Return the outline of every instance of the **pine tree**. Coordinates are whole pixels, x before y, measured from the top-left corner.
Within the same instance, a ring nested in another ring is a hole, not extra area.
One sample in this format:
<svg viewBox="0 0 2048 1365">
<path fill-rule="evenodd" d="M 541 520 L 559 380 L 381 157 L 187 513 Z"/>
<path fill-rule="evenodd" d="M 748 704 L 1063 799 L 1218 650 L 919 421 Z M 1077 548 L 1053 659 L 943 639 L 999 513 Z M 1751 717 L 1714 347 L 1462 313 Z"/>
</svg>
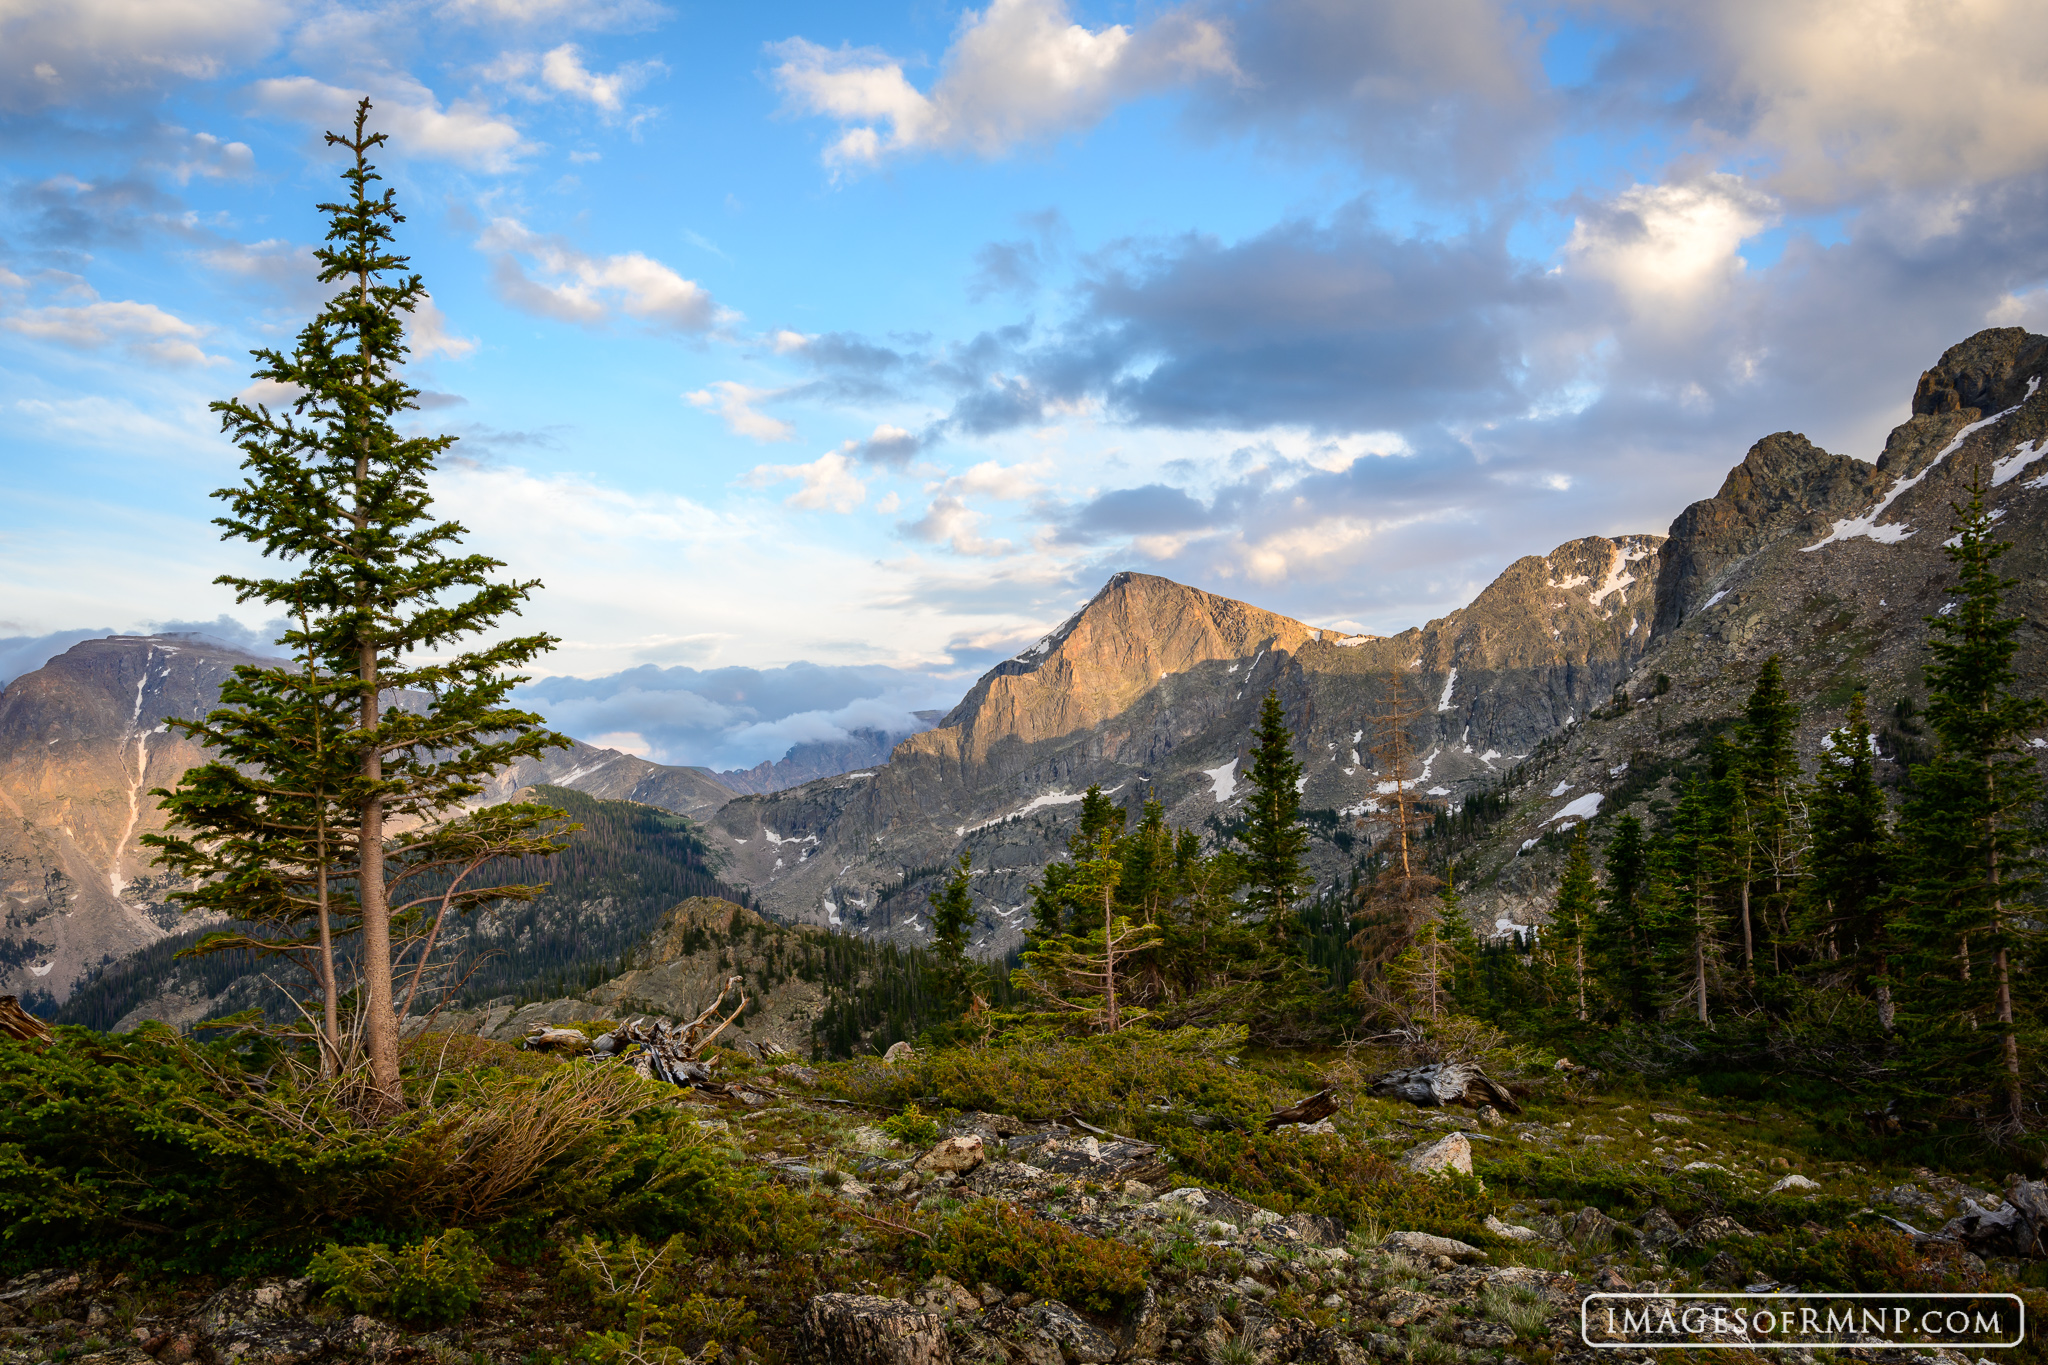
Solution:
<svg viewBox="0 0 2048 1365">
<path fill-rule="evenodd" d="M 1696 777 L 1685 784 L 1668 830 L 1652 844 L 1652 937 L 1679 1005 L 1690 1004 L 1697 1022 L 1704 1026 L 1711 1022 L 1711 996 L 1720 974 L 1724 917 L 1717 900 L 1718 888 L 1730 873 L 1725 820 L 1727 793 L 1714 789 L 1724 785 Z"/>
<path fill-rule="evenodd" d="M 1267 935 L 1276 943 L 1286 942 L 1295 899 L 1309 880 L 1301 860 L 1308 843 L 1308 831 L 1299 818 L 1301 765 L 1292 752 L 1293 738 L 1276 690 L 1269 690 L 1262 706 L 1247 778 L 1253 790 L 1244 808 L 1245 825 L 1236 837 L 1244 847 L 1243 872 L 1250 893 L 1249 904 L 1264 914 Z"/>
<path fill-rule="evenodd" d="M 1756 928 L 1752 892 L 1758 882 L 1769 882 L 1765 909 L 1780 915 L 1779 934 L 1789 927 L 1782 920 L 1787 911 L 1786 884 L 1793 870 L 1792 793 L 1800 773 L 1794 744 L 1799 714 L 1784 686 L 1780 656 L 1774 654 L 1765 660 L 1748 701 L 1731 755 L 1731 855 L 1739 900 L 1739 927 L 1744 975 L 1754 975 Z"/>
<path fill-rule="evenodd" d="M 1587 827 L 1583 822 L 1575 831 L 1549 924 L 1551 941 L 1559 951 L 1572 984 L 1576 1018 L 1582 1022 L 1588 1019 L 1586 984 L 1588 972 L 1588 945 L 1598 907 L 1598 889 L 1594 877 Z"/>
<path fill-rule="evenodd" d="M 2027 904 L 2039 887 L 2037 830 L 2029 825 L 2043 799 L 2042 781 L 2026 747 L 2029 734 L 2048 720 L 2048 699 L 2021 693 L 2014 663 L 2024 616 L 2003 614 L 2002 593 L 2016 584 L 1994 570 L 2008 544 L 1994 540 L 1980 473 L 1945 550 L 1958 576 L 1942 613 L 1930 618 L 1927 718 L 1939 742 L 1933 760 L 1917 767 L 1900 825 L 1907 883 L 1897 914 L 1897 930 L 1920 950 L 1921 1012 L 1936 1048 L 1922 1063 L 1944 1080 L 1994 1069 L 2005 1126 L 2015 1133 L 2026 1127 L 2021 1040 L 2037 1028 L 2030 1001 L 2039 972 L 2029 970 L 2041 940 L 2040 920 Z"/>
<path fill-rule="evenodd" d="M 1894 948 L 1885 924 L 1888 889 L 1895 878 L 1896 846 L 1889 827 L 1885 797 L 1876 780 L 1874 747 L 1863 693 L 1854 695 L 1842 726 L 1831 731 L 1808 798 L 1811 841 L 1801 893 L 1804 926 L 1825 969 L 1846 973 L 1850 983 L 1873 1000 L 1882 1029 L 1889 1034 L 1895 1021 L 1890 961 Z"/>
<path fill-rule="evenodd" d="M 1597 974 L 1607 992 L 1620 1006 L 1626 1017 L 1640 1021 L 1656 1017 L 1656 975 L 1650 921 L 1648 856 L 1640 820 L 1631 814 L 1618 819 L 1605 856 L 1606 885 L 1593 937 Z"/>
<path fill-rule="evenodd" d="M 966 985 L 967 970 L 966 950 L 976 916 L 971 897 L 971 853 L 963 853 L 941 890 L 927 895 L 932 915 L 932 949 L 945 995 L 956 1000 Z"/>
<path fill-rule="evenodd" d="M 318 206 L 330 219 L 326 243 L 316 253 L 321 283 L 344 286 L 300 333 L 291 355 L 261 349 L 255 375 L 293 393 L 282 413 L 234 399 L 213 404 L 244 455 L 245 483 L 219 492 L 231 513 L 217 520 L 227 538 L 246 540 L 300 570 L 284 579 L 223 576 L 240 601 L 258 600 L 306 614 L 305 650 L 354 710 L 354 725 L 339 739 L 350 779 L 335 795 L 338 856 L 351 866 L 360 914 L 363 1032 L 375 1105 L 388 1110 L 400 1106 L 395 958 L 409 931 L 391 887 L 411 869 L 459 855 L 466 836 L 458 812 L 494 772 L 567 740 L 540 729 L 541 718 L 508 704 L 516 670 L 553 646 L 547 635 L 510 636 L 466 652 L 454 652 L 470 637 L 493 634 L 539 584 L 494 579 L 499 560 L 450 552 L 465 530 L 431 518 L 428 476 L 454 437 L 401 435 L 397 422 L 418 400 L 403 374 L 405 318 L 426 297 L 423 283 L 390 248 L 400 216 L 391 191 L 372 197 L 377 173 L 367 157 L 386 137 L 366 132 L 370 101 L 358 105 L 352 136 L 327 135 L 350 154 L 347 201 Z M 526 823 L 497 816 L 493 835 L 520 841 L 543 816 Z M 208 842 L 205 829 L 190 825 L 193 847 Z M 398 705 L 397 696 L 420 697 L 417 707 Z"/>
<path fill-rule="evenodd" d="M 1136 1019 L 1128 998 L 1119 999 L 1119 988 L 1133 957 L 1159 947 L 1162 940 L 1156 929 L 1133 924 L 1117 912 L 1116 893 L 1122 873 L 1116 833 L 1104 827 L 1090 856 L 1077 864 L 1070 891 L 1077 902 L 1091 905 L 1099 918 L 1091 929 L 1044 940 L 1027 949 L 1013 979 L 1020 989 L 1031 991 L 1056 1008 L 1081 1012 L 1104 1032 L 1115 1032 Z"/>
</svg>

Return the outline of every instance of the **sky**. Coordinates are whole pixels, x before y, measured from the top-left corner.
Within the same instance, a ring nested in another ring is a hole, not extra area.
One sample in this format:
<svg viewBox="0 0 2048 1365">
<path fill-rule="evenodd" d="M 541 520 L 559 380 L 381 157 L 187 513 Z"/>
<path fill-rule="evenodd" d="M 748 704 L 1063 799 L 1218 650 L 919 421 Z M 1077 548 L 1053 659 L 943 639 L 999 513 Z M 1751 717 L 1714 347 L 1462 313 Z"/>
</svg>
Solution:
<svg viewBox="0 0 2048 1365">
<path fill-rule="evenodd" d="M 1585 535 L 1662 531 L 1766 433 L 1797 429 L 1827 448 L 1871 460 L 1940 351 L 1985 326 L 2048 324 L 2048 9 L 2014 0 L 1747 0 L 1539 5 L 1478 0 L 720 5 L 630 0 L 0 0 L 0 683 L 91 634 L 185 627 L 260 645 L 268 613 L 211 582 L 251 563 L 209 524 L 239 462 L 206 404 L 250 389 L 251 348 L 287 345 L 322 300 L 310 260 L 340 163 L 322 139 L 367 94 L 408 252 L 433 301 L 411 320 L 417 429 L 459 436 L 435 479 L 438 507 L 519 577 L 543 580 L 521 624 L 562 638 L 530 693 L 576 734 L 667 762 L 744 766 L 859 725 L 902 731 L 1072 612 L 1118 569 L 1148 571 L 1330 627 L 1391 633 L 1464 604 L 1512 560 Z"/>
</svg>

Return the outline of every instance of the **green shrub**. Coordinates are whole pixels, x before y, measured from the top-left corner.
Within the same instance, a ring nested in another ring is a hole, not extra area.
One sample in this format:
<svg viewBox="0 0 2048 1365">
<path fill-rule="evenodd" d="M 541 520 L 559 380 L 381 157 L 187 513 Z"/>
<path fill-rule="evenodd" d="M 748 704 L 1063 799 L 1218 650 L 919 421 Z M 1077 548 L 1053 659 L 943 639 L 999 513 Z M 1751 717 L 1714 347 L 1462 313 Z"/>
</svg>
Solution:
<svg viewBox="0 0 2048 1365">
<path fill-rule="evenodd" d="M 752 1332 L 757 1318 L 744 1300 L 682 1292 L 681 1268 L 689 1253 L 681 1236 L 654 1247 L 632 1236 L 610 1244 L 587 1236 L 564 1258 L 562 1277 L 565 1289 L 590 1303 L 604 1326 L 587 1334 L 576 1355 L 598 1365 L 675 1365 L 701 1356 L 704 1343 L 732 1346 Z"/>
<path fill-rule="evenodd" d="M 1011 1292 L 1023 1292 L 1095 1312 L 1121 1311 L 1146 1288 L 1147 1256 L 1137 1248 L 1118 1241 L 1096 1239 L 1014 1205 L 982 1199 L 943 1222 L 929 1243 L 912 1244 L 908 1250 L 921 1275 L 943 1274 L 964 1285 L 988 1283 Z"/>
<path fill-rule="evenodd" d="M 1165 1099 L 1169 1112 L 1223 1115 L 1248 1125 L 1299 1094 L 1281 1095 L 1284 1088 L 1271 1077 L 1225 1061 L 1245 1046 L 1244 1030 L 1184 1028 L 1170 1031 L 1130 1028 L 1108 1036 L 1074 1038 L 1040 1031 L 1012 1034 L 988 1046 L 927 1052 L 893 1066 L 870 1060 L 834 1067 L 826 1081 L 841 1097 L 892 1108 L 931 1095 L 947 1108 L 1008 1113 L 1033 1122 L 1080 1114 L 1131 1132 L 1161 1120 L 1152 1106 Z"/>
<path fill-rule="evenodd" d="M 429 1326 L 451 1324 L 466 1316 L 481 1298 L 481 1280 L 492 1264 L 468 1232 L 458 1229 L 423 1239 L 394 1253 L 383 1243 L 347 1247 L 331 1243 L 310 1260 L 308 1276 L 326 1288 L 327 1296 L 352 1310 Z"/>
<path fill-rule="evenodd" d="M 891 1137 L 908 1145 L 921 1147 L 935 1143 L 938 1133 L 938 1125 L 934 1119 L 922 1113 L 914 1102 L 906 1105 L 900 1113 L 883 1121 L 880 1127 Z"/>
<path fill-rule="evenodd" d="M 1283 1212 L 1306 1212 L 1331 1217 L 1351 1227 L 1376 1221 L 1385 1227 L 1430 1232 L 1476 1242 L 1490 1240 L 1482 1225 L 1490 1206 L 1481 1184 L 1472 1177 L 1453 1175 L 1423 1177 L 1407 1172 L 1355 1142 L 1336 1136 L 1219 1132 L 1184 1129 L 1169 1132 L 1160 1139 L 1175 1158 L 1177 1172 Z"/>
<path fill-rule="evenodd" d="M 1815 1236 L 1803 1230 L 1770 1236 L 1728 1240 L 1715 1249 L 1727 1251 L 1746 1271 L 1795 1285 L 1809 1292 L 1958 1292 L 1976 1288 L 1982 1274 L 1970 1267 L 1963 1248 L 1957 1243 L 1932 1243 L 1918 1248 L 1911 1237 L 1886 1227 L 1836 1229 Z"/>
<path fill-rule="evenodd" d="M 236 1275 L 297 1270 L 326 1241 L 399 1245 L 449 1227 L 484 1232 L 494 1246 L 531 1246 L 550 1223 L 569 1215 L 594 1228 L 665 1238 L 681 1231 L 712 1245 L 750 1250 L 788 1247 L 815 1233 L 815 1219 L 798 1195 L 767 1190 L 673 1107 L 674 1092 L 620 1067 L 577 1060 L 525 1074 L 493 1066 L 407 1074 L 410 1107 L 390 1116 L 365 1113 L 351 1084 L 324 1082 L 289 1058 L 246 1056 L 225 1044 L 195 1045 L 157 1025 L 115 1038 L 67 1026 L 48 1049 L 0 1040 L 0 1271 L 43 1265 L 55 1257 L 114 1260 L 145 1270 Z"/>
</svg>

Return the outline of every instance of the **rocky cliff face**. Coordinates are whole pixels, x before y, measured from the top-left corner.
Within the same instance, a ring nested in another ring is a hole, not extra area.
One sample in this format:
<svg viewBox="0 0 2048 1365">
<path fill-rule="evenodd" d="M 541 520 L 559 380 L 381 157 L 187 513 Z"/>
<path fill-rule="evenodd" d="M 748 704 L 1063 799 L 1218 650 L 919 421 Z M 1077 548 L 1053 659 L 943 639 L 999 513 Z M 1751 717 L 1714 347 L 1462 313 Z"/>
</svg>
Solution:
<svg viewBox="0 0 2048 1365">
<path fill-rule="evenodd" d="M 1393 774 L 1374 768 L 1370 742 L 1391 698 L 1421 713 L 1407 730 L 1414 757 L 1402 777 L 1444 804 L 1513 778 L 1516 813 L 1472 857 L 1467 884 L 1488 920 L 1540 918 L 1556 876 L 1541 836 L 1587 816 L 1620 787 L 1639 810 L 1670 792 L 1650 781 L 1742 702 L 1764 655 L 1780 652 L 1808 714 L 1807 754 L 1860 688 L 1882 709 L 1916 697 L 1928 614 L 1941 608 L 1950 507 L 1981 472 L 2016 547 L 2005 568 L 2022 579 L 2011 605 L 2038 617 L 2048 552 L 2042 521 L 2048 437 L 2048 338 L 1995 328 L 1953 347 L 1917 383 L 1912 412 L 1874 464 L 1822 450 L 1795 432 L 1759 440 L 1711 498 L 1691 505 L 1662 537 L 1587 538 L 1512 564 L 1467 608 L 1391 638 L 1348 637 L 1146 575 L 1119 574 L 1078 614 L 1028 651 L 988 672 L 936 729 L 900 744 L 886 767 L 728 804 L 711 822 L 733 857 L 729 871 L 778 915 L 917 941 L 926 936 L 925 894 L 960 850 L 974 854 L 982 916 L 975 949 L 997 954 L 1019 941 L 1030 879 L 1060 847 L 1084 788 L 1095 781 L 1133 810 L 1147 796 L 1162 800 L 1173 823 L 1221 831 L 1241 800 L 1245 745 L 1263 693 L 1277 688 L 1305 762 L 1304 805 L 1356 839 L 1375 838 Z M 2032 631 L 2022 665 L 2041 681 L 2048 656 Z M 1347 861 L 1319 842 L 1311 859 L 1327 877 Z"/>
<path fill-rule="evenodd" d="M 993 668 L 933 730 L 900 743 L 886 766 L 727 805 L 711 822 L 733 857 L 725 875 L 748 884 L 773 914 L 920 941 L 931 873 L 966 849 L 975 855 L 983 913 L 976 951 L 998 954 L 1019 941 L 1028 882 L 1058 848 L 1084 789 L 1097 782 L 1135 810 L 1148 797 L 1163 801 L 1173 822 L 1197 826 L 1234 819 L 1244 795 L 1245 743 L 1265 692 L 1277 688 L 1308 762 L 1303 801 L 1354 822 L 1372 816 L 1393 775 L 1374 767 L 1369 736 L 1393 695 L 1418 714 L 1408 729 L 1414 759 L 1402 777 L 1441 797 L 1494 777 L 1538 740 L 1605 699 L 1650 639 L 1659 538 L 1585 539 L 1515 563 L 1468 607 L 1396 637 L 1347 636 L 1145 574 L 1117 574 L 1083 610 L 1024 653 Z"/>
<path fill-rule="evenodd" d="M 1953 347 L 1917 383 L 1911 417 L 1892 432 L 1875 466 L 1828 454 L 1789 434 L 1760 441 L 1716 497 L 1685 509 L 1664 546 L 1657 635 L 1628 680 L 1632 706 L 1572 725 L 1529 762 L 1514 790 L 1516 810 L 1468 865 L 1469 901 L 1487 921 L 1538 922 L 1554 896 L 1562 849 L 1541 837 L 1592 814 L 1604 822 L 1627 810 L 1648 818 L 1674 797 L 1671 769 L 1697 750 L 1702 735 L 1738 714 L 1767 655 L 1781 655 L 1790 693 L 1803 710 L 1799 750 L 1810 771 L 1827 730 L 1842 723 L 1851 696 L 1864 691 L 1875 727 L 1911 725 L 1899 712 L 1923 702 L 1928 618 L 1942 611 L 1952 574 L 1942 546 L 1972 480 L 1981 476 L 2002 537 L 2012 543 L 1999 568 L 2013 583 L 2005 607 L 2035 623 L 2048 618 L 2048 397 L 2038 391 L 2048 371 L 2048 338 L 2000 328 Z M 2048 637 L 2031 627 L 2021 635 L 2020 674 L 2033 692 L 2048 690 Z M 1898 763 L 1885 763 L 1886 780 L 1902 776 Z M 2033 743 L 2048 758 L 2048 734 Z M 1659 673 L 1670 689 L 1656 696 Z"/>
<path fill-rule="evenodd" d="M 196 719 L 217 706 L 219 688 L 236 665 L 274 663 L 197 635 L 116 636 L 82 643 L 0 691 L 0 962 L 0 992 L 63 1001 L 84 972 L 194 924 L 164 897 L 177 887 L 156 870 L 139 838 L 164 826 L 152 789 L 175 787 L 186 770 L 206 760 L 204 751 L 163 724 L 166 718 Z M 638 801 L 697 817 L 708 815 L 734 795 L 702 769 L 669 767 L 579 742 L 503 773 L 485 799 L 503 799 L 527 784 L 552 783 L 604 797 Z"/>
<path fill-rule="evenodd" d="M 164 718 L 201 716 L 215 704 L 220 685 L 235 665 L 260 661 L 222 644 L 189 634 L 150 637 L 118 636 L 82 643 L 0 692 L 0 896 L 0 992 L 61 998 L 84 970 L 155 940 L 179 925 L 180 913 L 163 899 L 173 885 L 156 872 L 138 837 L 163 826 L 151 788 L 174 785 L 186 769 L 204 760 L 202 751 L 163 724 Z"/>
</svg>

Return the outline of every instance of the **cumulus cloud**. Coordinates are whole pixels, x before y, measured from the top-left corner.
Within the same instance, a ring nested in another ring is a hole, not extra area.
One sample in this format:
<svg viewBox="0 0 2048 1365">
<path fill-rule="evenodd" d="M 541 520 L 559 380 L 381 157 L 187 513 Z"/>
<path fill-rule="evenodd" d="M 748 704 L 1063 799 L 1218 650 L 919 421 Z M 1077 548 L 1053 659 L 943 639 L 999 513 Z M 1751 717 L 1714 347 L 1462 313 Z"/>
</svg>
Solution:
<svg viewBox="0 0 2048 1365">
<path fill-rule="evenodd" d="M 1424 188 L 1440 192 L 1485 188 L 1532 165 L 1531 154 L 1558 125 L 1561 103 L 1548 92 L 1541 65 L 1542 28 L 1503 0 L 1378 0 L 1370 4 L 1332 3 L 1328 0 L 1273 0 L 1232 12 L 1231 48 L 1239 76 L 1203 83 L 1189 113 L 1194 124 L 1218 134 L 1252 133 L 1287 146 L 1337 145 L 1361 163 L 1402 173 Z"/>
<path fill-rule="evenodd" d="M 215 79 L 273 49 L 292 12 L 282 0 L 21 0 L 0 7 L 0 108 L 23 111 L 59 106 L 104 106 L 145 102 L 170 85 Z"/>
<path fill-rule="evenodd" d="M 478 247 L 493 257 L 493 281 L 501 297 L 511 305 L 535 314 L 589 327 L 602 326 L 620 314 L 664 331 L 705 332 L 735 316 L 718 306 L 706 289 L 639 251 L 598 256 L 580 250 L 559 237 L 534 233 L 515 218 L 500 217 L 488 224 Z"/>
<path fill-rule="evenodd" d="M 1942 188 L 1999 180 L 2048 169 L 2048 86 L 2041 77 L 2048 60 L 2048 27 L 2029 0 L 1975 0 L 1926 6 L 1883 0 L 1722 0 L 1712 5 L 1623 4 L 1617 11 L 1644 26 L 1616 64 L 1620 75 L 1632 68 L 1654 90 L 1672 70 L 1692 68 L 1695 89 L 1674 111 L 1777 163 L 1768 187 L 1787 197 L 1826 204 L 1875 193 Z"/>
<path fill-rule="evenodd" d="M 245 142 L 225 141 L 205 131 L 183 136 L 183 130 L 176 130 L 184 139 L 168 169 L 180 185 L 188 183 L 195 176 L 217 180 L 246 179 L 256 172 L 254 152 Z"/>
<path fill-rule="evenodd" d="M 68 279 L 64 293 L 72 297 L 84 296 L 81 302 L 30 307 L 8 306 L 7 281 L 0 279 L 0 328 L 38 341 L 51 342 L 79 350 L 117 349 L 134 359 L 170 366 L 225 364 L 225 357 L 209 356 L 201 346 L 207 331 L 153 304 L 131 300 L 104 300 L 81 282 Z"/>
<path fill-rule="evenodd" d="M 657 761 L 727 770 L 782 759 L 793 744 L 846 739 L 852 730 L 871 729 L 898 737 L 929 728 L 929 721 L 912 713 L 948 709 L 964 691 L 964 680 L 954 671 L 925 672 L 874 665 L 830 666 L 800 662 L 772 668 L 639 667 L 601 678 L 553 677 L 521 688 L 521 700 L 544 712 L 552 725 L 609 747 L 630 747 L 597 738 L 638 738 L 638 752 Z"/>
<path fill-rule="evenodd" d="M 251 627 L 224 613 L 211 620 L 192 620 L 170 619 L 146 622 L 145 633 L 160 634 L 197 634 L 259 656 L 280 657 L 285 653 L 275 642 L 293 627 L 285 618 L 275 618 L 258 627 Z"/>
<path fill-rule="evenodd" d="M 586 102 L 609 120 L 623 114 L 626 96 L 664 68 L 660 63 L 651 61 L 623 63 L 608 74 L 595 73 L 586 66 L 580 48 L 574 44 L 562 44 L 542 54 L 513 52 L 504 54 L 484 71 L 488 78 L 511 85 L 529 98 L 563 95 Z"/>
<path fill-rule="evenodd" d="M 1580 215 L 1564 251 L 1572 269 L 1614 284 L 1638 320 L 1652 320 L 1668 326 L 1690 318 L 1699 308 L 1719 301 L 1746 264 L 1737 252 L 1742 242 L 1776 221 L 1776 202 L 1735 175 L 1713 174 L 1692 182 L 1632 186 L 1611 200 Z"/>
<path fill-rule="evenodd" d="M 476 338 L 458 336 L 449 329 L 447 318 L 429 294 L 421 297 L 411 315 L 407 327 L 411 358 L 416 361 L 438 356 L 454 360 L 464 359 L 475 352 L 480 344 Z"/>
<path fill-rule="evenodd" d="M 784 500 L 787 506 L 815 510 L 826 509 L 843 514 L 850 513 L 866 500 L 867 487 L 854 472 L 846 453 L 831 450 L 809 464 L 756 466 L 742 480 L 750 487 L 764 487 L 794 479 L 800 481 L 800 488 Z"/>
<path fill-rule="evenodd" d="M 910 84 L 901 62 L 873 49 L 829 49 L 796 37 L 770 48 L 781 60 L 774 78 L 793 107 L 846 125 L 826 153 L 827 164 L 844 167 L 876 164 L 886 156 L 925 151 L 964 151 L 992 158 L 1017 146 L 1093 126 L 1119 103 L 1206 74 L 1228 74 L 1234 70 L 1226 35 L 1221 26 L 1186 9 L 1167 10 L 1136 31 L 1119 24 L 1093 29 L 1073 22 L 1064 0 L 992 0 L 985 10 L 967 15 L 928 94 Z"/>
<path fill-rule="evenodd" d="M 438 12 L 451 18 L 491 27 L 507 25 L 542 26 L 566 26 L 589 30 L 613 30 L 641 28 L 667 17 L 669 11 L 650 0 L 445 0 Z"/>
<path fill-rule="evenodd" d="M 757 411 L 753 405 L 762 400 L 781 396 L 782 390 L 753 388 L 734 381 L 715 381 L 706 388 L 686 394 L 686 399 L 694 406 L 711 411 L 723 419 L 731 432 L 763 443 L 795 440 L 796 432 L 793 424 Z"/>
<path fill-rule="evenodd" d="M 515 124 L 478 100 L 457 100 L 444 108 L 432 91 L 408 75 L 393 73 L 379 78 L 371 89 L 343 88 L 304 75 L 260 80 L 251 87 L 258 106 L 269 113 L 301 123 L 317 132 L 350 126 L 357 103 L 366 93 L 374 100 L 374 127 L 387 132 L 406 155 L 448 161 L 493 173 L 512 171 L 521 157 L 532 150 Z"/>
<path fill-rule="evenodd" d="M 898 531 L 906 537 L 919 542 L 944 545 L 955 554 L 973 557 L 998 557 L 1011 553 L 1014 547 L 1009 540 L 985 538 L 979 530 L 987 519 L 984 513 L 971 509 L 958 495 L 942 494 L 931 499 L 923 515 L 917 519 L 899 524 Z"/>
</svg>

